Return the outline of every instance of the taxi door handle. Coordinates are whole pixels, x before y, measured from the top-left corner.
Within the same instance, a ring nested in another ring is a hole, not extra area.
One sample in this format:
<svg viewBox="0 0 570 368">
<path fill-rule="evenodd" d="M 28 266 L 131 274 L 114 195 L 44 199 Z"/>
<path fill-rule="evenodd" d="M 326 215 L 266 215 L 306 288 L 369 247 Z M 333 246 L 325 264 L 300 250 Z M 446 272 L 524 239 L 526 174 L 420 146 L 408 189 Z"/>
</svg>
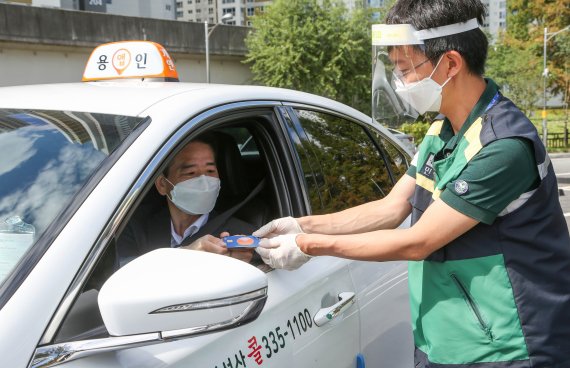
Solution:
<svg viewBox="0 0 570 368">
<path fill-rule="evenodd" d="M 339 302 L 329 307 L 321 309 L 317 312 L 313 319 L 317 326 L 322 326 L 343 313 L 354 304 L 356 300 L 354 292 L 343 292 L 338 295 Z"/>
</svg>

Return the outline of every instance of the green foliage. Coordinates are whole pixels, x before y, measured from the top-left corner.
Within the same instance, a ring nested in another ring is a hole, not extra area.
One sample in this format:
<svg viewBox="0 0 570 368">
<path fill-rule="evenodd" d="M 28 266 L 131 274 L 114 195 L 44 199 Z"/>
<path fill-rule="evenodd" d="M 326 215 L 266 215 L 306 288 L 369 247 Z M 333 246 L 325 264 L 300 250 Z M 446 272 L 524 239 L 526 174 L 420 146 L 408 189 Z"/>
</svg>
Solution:
<svg viewBox="0 0 570 368">
<path fill-rule="evenodd" d="M 539 63 L 539 79 L 541 78 L 542 70 L 544 35 L 545 26 L 549 34 L 556 32 L 570 25 L 570 6 L 568 0 L 508 0 L 507 33 L 502 40 L 503 46 L 516 49 L 521 55 L 521 60 L 529 60 L 533 55 L 536 60 L 533 64 Z M 547 43 L 547 66 L 549 70 L 549 76 L 547 82 L 549 88 L 555 93 L 565 93 L 568 97 L 568 59 L 570 51 L 570 32 L 566 31 L 551 38 Z M 505 59 L 507 63 L 517 58 Z M 527 76 L 523 74 L 519 79 L 523 79 Z"/>
<path fill-rule="evenodd" d="M 499 43 L 490 48 L 486 67 L 487 73 L 502 89 L 503 93 L 517 104 L 524 112 L 528 114 L 538 102 L 542 92 L 541 61 L 535 54 L 533 48 L 525 48 L 523 44 L 520 46 L 513 42 L 506 42 L 500 37 Z"/>
<path fill-rule="evenodd" d="M 414 138 L 414 142 L 417 146 L 421 143 L 431 124 L 425 121 L 419 121 L 412 123 L 406 123 L 402 124 L 399 130 L 405 133 L 412 135 Z"/>
<path fill-rule="evenodd" d="M 300 90 L 328 97 L 345 103 L 365 112 L 370 112 L 371 58 L 370 17 L 364 9 L 359 9 L 349 12 L 341 2 L 333 0 L 276 0 L 266 11 L 253 17 L 253 30 L 246 39 L 248 50 L 246 62 L 251 63 L 251 68 L 255 81 L 265 85 Z"/>
</svg>

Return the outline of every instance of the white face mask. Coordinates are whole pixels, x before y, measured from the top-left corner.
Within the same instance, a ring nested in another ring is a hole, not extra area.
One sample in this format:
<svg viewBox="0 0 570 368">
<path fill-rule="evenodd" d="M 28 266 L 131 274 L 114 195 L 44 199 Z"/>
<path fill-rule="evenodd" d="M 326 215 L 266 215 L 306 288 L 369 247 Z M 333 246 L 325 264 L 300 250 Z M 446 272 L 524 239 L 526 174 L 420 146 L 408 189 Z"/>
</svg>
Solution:
<svg viewBox="0 0 570 368">
<path fill-rule="evenodd" d="M 186 214 L 195 215 L 199 215 L 208 213 L 214 208 L 220 189 L 220 179 L 215 177 L 203 175 L 189 179 L 174 185 L 165 178 L 173 187 L 169 197 L 168 197 L 174 205 Z"/>
<path fill-rule="evenodd" d="M 428 111 L 439 112 L 441 105 L 442 96 L 441 93 L 443 88 L 452 77 L 448 78 L 441 86 L 431 78 L 436 70 L 443 57 L 443 54 L 429 77 L 423 79 L 417 82 L 406 84 L 396 77 L 394 81 L 396 87 L 395 91 L 401 98 L 412 106 L 419 114 L 423 114 Z"/>
</svg>

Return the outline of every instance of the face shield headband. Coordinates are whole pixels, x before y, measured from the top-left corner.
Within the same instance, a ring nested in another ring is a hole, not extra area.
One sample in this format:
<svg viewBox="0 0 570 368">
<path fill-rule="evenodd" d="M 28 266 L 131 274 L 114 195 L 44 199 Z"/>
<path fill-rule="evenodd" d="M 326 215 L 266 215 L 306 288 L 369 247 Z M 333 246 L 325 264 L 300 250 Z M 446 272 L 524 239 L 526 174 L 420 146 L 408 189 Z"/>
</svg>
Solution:
<svg viewBox="0 0 570 368">
<path fill-rule="evenodd" d="M 424 40 L 448 36 L 469 31 L 479 27 L 478 20 L 474 18 L 467 21 L 428 29 L 416 30 L 411 24 L 376 24 L 372 26 L 372 39 L 374 55 L 372 95 L 372 111 L 374 119 L 380 122 L 384 122 L 388 125 L 396 126 L 411 119 L 415 119 L 426 111 L 415 103 L 410 104 L 411 99 L 403 99 L 401 94 L 396 93 L 396 87 L 393 81 L 393 76 L 408 76 L 403 82 L 408 83 L 417 82 L 423 78 L 416 77 L 415 69 L 422 67 L 427 61 L 424 55 L 419 50 L 423 50 Z M 428 99 L 437 99 L 437 97 L 428 97 Z M 426 90 L 422 94 L 430 92 Z"/>
<path fill-rule="evenodd" d="M 423 30 L 416 30 L 411 24 L 376 24 L 372 26 L 372 42 L 373 46 L 392 46 L 415 45 L 422 45 L 424 40 L 448 36 L 465 32 L 475 29 L 479 27 L 477 19 L 474 18 L 467 21 Z"/>
</svg>

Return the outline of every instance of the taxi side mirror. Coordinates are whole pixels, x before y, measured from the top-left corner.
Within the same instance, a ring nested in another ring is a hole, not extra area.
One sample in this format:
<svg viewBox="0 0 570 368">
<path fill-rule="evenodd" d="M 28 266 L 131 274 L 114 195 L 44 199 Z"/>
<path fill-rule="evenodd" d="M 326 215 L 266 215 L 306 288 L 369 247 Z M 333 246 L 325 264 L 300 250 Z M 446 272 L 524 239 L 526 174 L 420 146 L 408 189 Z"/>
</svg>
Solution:
<svg viewBox="0 0 570 368">
<path fill-rule="evenodd" d="M 139 334 L 159 333 L 162 340 L 179 338 L 233 328 L 255 320 L 261 312 L 267 298 L 267 278 L 262 271 L 242 261 L 229 257 L 198 251 L 166 248 L 155 250 L 135 259 L 117 271 L 105 282 L 98 296 L 98 304 L 106 327 L 111 336 L 123 336 Z"/>
<path fill-rule="evenodd" d="M 111 337 L 98 339 L 74 341 L 41 346 L 37 348 L 30 364 L 31 368 L 45 367 L 72 361 L 94 354 L 156 344 L 232 328 L 251 322 L 259 316 L 267 300 L 267 278 L 262 271 L 244 262 L 229 257 L 197 251 L 167 248 L 155 250 L 135 259 L 114 273 L 103 285 L 98 295 L 98 305 L 106 327 Z"/>
</svg>

